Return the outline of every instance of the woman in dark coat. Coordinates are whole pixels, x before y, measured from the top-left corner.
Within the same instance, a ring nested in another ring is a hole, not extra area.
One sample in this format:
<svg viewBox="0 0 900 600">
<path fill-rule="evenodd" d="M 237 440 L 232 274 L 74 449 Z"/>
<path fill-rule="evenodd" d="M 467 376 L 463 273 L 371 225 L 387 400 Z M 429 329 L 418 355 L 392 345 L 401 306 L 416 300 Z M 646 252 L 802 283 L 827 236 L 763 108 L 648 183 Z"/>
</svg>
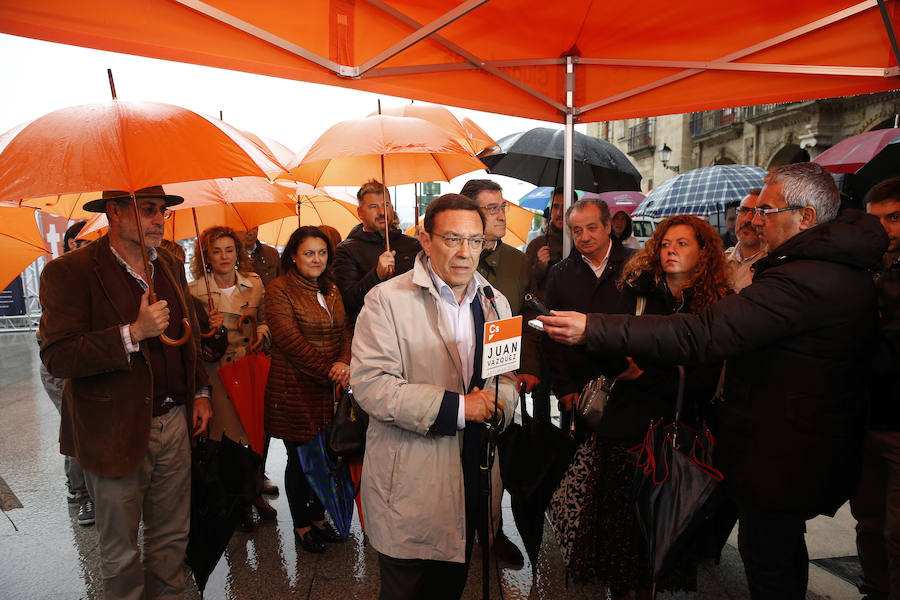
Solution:
<svg viewBox="0 0 900 600">
<path fill-rule="evenodd" d="M 333 412 L 333 388 L 335 384 L 348 385 L 352 328 L 346 316 L 339 291 L 331 279 L 329 269 L 333 254 L 328 237 L 317 228 L 306 225 L 293 233 L 282 254 L 282 275 L 270 283 L 266 291 L 265 312 L 272 336 L 272 363 L 266 391 L 265 408 L 265 425 L 267 434 L 284 440 L 288 458 L 285 474 L 285 486 L 297 541 L 304 550 L 315 553 L 325 552 L 324 541 L 340 541 L 338 534 L 325 519 L 323 506 L 310 490 L 299 461 L 297 447 L 312 440 L 318 432 L 330 425 Z"/>
<path fill-rule="evenodd" d="M 642 549 L 636 529 L 632 488 L 634 476 L 634 456 L 628 450 L 639 443 L 651 422 L 660 418 L 674 419 L 678 374 L 675 366 L 656 364 L 636 356 L 628 358 L 629 368 L 618 376 L 596 438 L 597 449 L 595 469 L 599 485 L 586 500 L 585 513 L 597 516 L 589 521 L 596 532 L 595 565 L 585 565 L 588 573 L 607 585 L 613 598 L 628 598 L 629 590 L 637 589 L 639 598 L 649 596 L 649 577 L 646 554 Z M 623 269 L 620 284 L 636 305 L 641 298 L 644 314 L 671 314 L 677 312 L 697 312 L 716 302 L 731 291 L 720 237 L 707 222 L 692 216 L 676 216 L 661 222 L 642 251 L 633 255 Z M 721 364 L 712 366 L 688 368 L 686 407 L 681 419 L 693 424 L 705 420 L 710 411 L 699 408 L 712 398 L 721 368 Z M 658 583 L 657 589 L 696 589 L 696 571 L 690 556 L 672 566 L 668 576 Z"/>
</svg>

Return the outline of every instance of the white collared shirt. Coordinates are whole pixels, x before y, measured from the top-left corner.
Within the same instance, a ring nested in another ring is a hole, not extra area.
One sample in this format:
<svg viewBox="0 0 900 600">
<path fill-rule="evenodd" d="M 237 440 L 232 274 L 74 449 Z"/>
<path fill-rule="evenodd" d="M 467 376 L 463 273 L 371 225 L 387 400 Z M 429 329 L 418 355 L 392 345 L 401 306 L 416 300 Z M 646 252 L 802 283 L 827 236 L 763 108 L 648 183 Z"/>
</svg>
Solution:
<svg viewBox="0 0 900 600">
<path fill-rule="evenodd" d="M 474 275 L 467 286 L 466 293 L 461 302 L 457 302 L 452 289 L 437 275 L 428 259 L 426 264 L 430 275 L 441 300 L 443 310 L 453 328 L 456 346 L 461 364 L 464 385 L 469 385 L 474 369 L 475 345 L 475 328 L 471 305 L 477 296 L 479 286 Z M 457 418 L 457 429 L 462 430 L 465 426 L 465 403 L 463 394 L 460 394 Z"/>
<path fill-rule="evenodd" d="M 612 241 L 610 238 L 605 256 L 598 265 L 595 266 L 592 261 L 585 256 L 581 255 L 582 260 L 591 268 L 597 278 L 599 279 L 607 267 L 612 245 Z"/>
</svg>

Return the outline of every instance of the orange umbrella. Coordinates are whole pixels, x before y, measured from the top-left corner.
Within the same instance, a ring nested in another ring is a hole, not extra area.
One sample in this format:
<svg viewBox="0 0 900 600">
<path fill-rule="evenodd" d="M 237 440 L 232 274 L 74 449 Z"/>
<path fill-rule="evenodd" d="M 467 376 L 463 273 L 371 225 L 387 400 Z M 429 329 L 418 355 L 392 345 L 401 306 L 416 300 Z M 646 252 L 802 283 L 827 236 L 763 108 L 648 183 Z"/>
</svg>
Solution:
<svg viewBox="0 0 900 600">
<path fill-rule="evenodd" d="M 0 262 L 0 290 L 4 289 L 11 282 L 28 266 L 43 255 L 49 253 L 42 238 L 35 219 L 35 209 L 19 207 L 15 205 L 0 205 L 0 254 L 3 258 Z"/>
<path fill-rule="evenodd" d="M 297 155 L 295 161 L 288 166 L 292 175 L 297 179 L 316 186 L 333 185 L 360 185 L 372 179 L 380 181 L 387 186 L 433 181 L 446 181 L 463 174 L 485 168 L 483 164 L 449 134 L 430 122 L 416 118 L 379 115 L 360 119 L 342 121 L 331 127 L 316 140 L 305 153 Z"/>
<path fill-rule="evenodd" d="M 186 201 L 171 208 L 171 216 L 165 222 L 165 238 L 175 241 L 196 237 L 201 231 L 213 226 L 226 226 L 238 231 L 244 231 L 265 223 L 293 215 L 294 196 L 290 190 L 260 177 L 240 177 L 232 179 L 223 179 L 167 184 L 162 187 L 166 193 L 184 197 Z M 93 214 L 78 237 L 90 239 L 101 233 L 107 227 L 106 214 Z M 197 226 L 195 227 L 192 211 L 185 209 L 196 209 Z"/>
<path fill-rule="evenodd" d="M 150 102 L 111 101 L 106 103 L 75 106 L 55 111 L 13 129 L 0 136 L 0 200 L 17 202 L 54 195 L 115 190 L 134 191 L 152 185 L 236 176 L 260 176 L 283 170 L 277 160 L 227 123 L 172 105 Z"/>
<path fill-rule="evenodd" d="M 296 185 L 297 193 L 297 201 L 291 211 L 291 216 L 261 225 L 258 234 L 259 240 L 276 247 L 285 246 L 291 234 L 301 225 L 328 225 L 337 229 L 342 238 L 346 237 L 352 228 L 360 222 L 357 213 L 358 205 L 355 198 L 349 194 L 335 190 L 324 190 L 300 183 Z"/>
<path fill-rule="evenodd" d="M 277 160 L 234 128 L 222 122 L 173 105 L 150 102 L 127 102 L 114 99 L 108 103 L 75 106 L 55 111 L 13 129 L 0 136 L 0 200 L 24 203 L 31 199 L 63 194 L 78 194 L 108 190 L 136 191 L 149 186 L 176 182 L 248 175 L 259 176 L 284 170 Z M 177 340 L 159 336 L 165 344 L 180 345 L 190 339 L 190 322 L 184 318 L 184 334 Z M 145 269 L 149 272 L 149 259 L 142 239 L 141 248 Z M 149 301 L 156 302 L 152 281 L 148 281 Z M 80 209 L 81 203 L 71 208 L 73 212 Z"/>
<path fill-rule="evenodd" d="M 384 109 L 381 114 L 392 116 L 419 118 L 431 122 L 450 134 L 453 138 L 474 155 L 485 149 L 498 144 L 470 119 L 464 118 L 462 122 L 455 117 L 448 109 L 442 106 L 423 104 L 408 103 L 398 106 Z"/>
</svg>

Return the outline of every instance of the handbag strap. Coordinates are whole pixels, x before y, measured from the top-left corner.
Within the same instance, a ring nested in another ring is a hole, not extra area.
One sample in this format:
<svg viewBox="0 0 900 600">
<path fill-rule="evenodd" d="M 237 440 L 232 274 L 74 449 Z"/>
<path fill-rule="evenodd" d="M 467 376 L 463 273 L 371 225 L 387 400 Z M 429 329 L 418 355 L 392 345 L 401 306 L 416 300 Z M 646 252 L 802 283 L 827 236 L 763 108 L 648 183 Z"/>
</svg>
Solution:
<svg viewBox="0 0 900 600">
<path fill-rule="evenodd" d="M 525 395 L 526 397 L 525 387 L 524 382 L 519 388 L 519 405 L 521 410 L 522 418 L 522 423 L 525 423 L 526 418 L 530 418 L 527 407 Z M 514 412 L 511 423 L 515 421 L 515 413 Z"/>
</svg>

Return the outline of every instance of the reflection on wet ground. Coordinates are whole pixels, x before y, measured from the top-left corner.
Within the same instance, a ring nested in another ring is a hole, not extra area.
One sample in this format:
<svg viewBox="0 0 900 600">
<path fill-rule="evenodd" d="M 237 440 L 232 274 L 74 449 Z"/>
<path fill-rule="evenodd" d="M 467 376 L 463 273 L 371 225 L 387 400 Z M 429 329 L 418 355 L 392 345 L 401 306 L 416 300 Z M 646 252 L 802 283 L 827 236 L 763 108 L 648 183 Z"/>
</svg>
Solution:
<svg viewBox="0 0 900 600">
<path fill-rule="evenodd" d="M 80 527 L 76 520 L 77 506 L 66 505 L 62 457 L 58 453 L 58 413 L 44 393 L 39 380 L 37 348 L 32 334 L 0 334 L 0 473 L 24 506 L 6 513 L 15 522 L 18 532 L 7 519 L 0 519 L 0 599 L 102 599 L 102 587 L 99 576 L 96 527 Z M 378 597 L 379 579 L 376 553 L 365 541 L 358 519 L 354 517 L 350 539 L 344 544 L 329 545 L 324 555 L 311 555 L 295 547 L 286 496 L 269 498 L 279 515 L 276 522 L 259 523 L 252 533 L 237 531 L 207 585 L 204 598 L 242 600 L 292 598 L 323 600 L 370 599 Z M 604 598 L 601 586 L 566 583 L 561 556 L 550 525 L 546 523 L 537 579 L 527 558 L 523 569 L 500 568 L 503 598 L 565 599 Z M 731 539 L 720 565 L 701 565 L 697 594 L 659 594 L 659 598 L 748 599 L 742 565 Z M 810 522 L 810 557 L 853 555 L 852 519 L 839 513 L 839 519 Z M 852 587 L 812 567 L 809 598 L 859 598 Z M 282 488 L 286 453 L 280 441 L 272 440 L 267 468 L 270 478 Z M 481 556 L 476 546 L 464 599 L 482 598 Z M 522 548 L 506 496 L 504 500 L 505 532 Z M 496 573 L 491 573 L 491 598 L 500 598 Z M 201 598 L 189 575 L 187 599 Z"/>
</svg>

